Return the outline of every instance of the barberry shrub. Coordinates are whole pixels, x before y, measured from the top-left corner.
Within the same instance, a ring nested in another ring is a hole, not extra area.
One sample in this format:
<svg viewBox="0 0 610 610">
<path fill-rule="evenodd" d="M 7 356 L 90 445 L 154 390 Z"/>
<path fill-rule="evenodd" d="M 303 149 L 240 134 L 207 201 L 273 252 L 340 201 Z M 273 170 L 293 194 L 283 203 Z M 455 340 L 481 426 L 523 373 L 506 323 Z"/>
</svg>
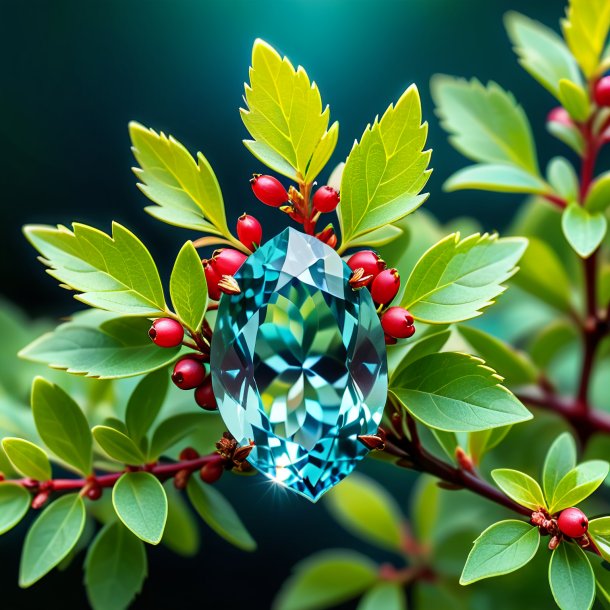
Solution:
<svg viewBox="0 0 610 610">
<path fill-rule="evenodd" d="M 610 4 L 605 0 L 572 0 L 561 25 L 563 36 L 523 15 L 507 14 L 506 27 L 522 66 L 555 98 L 546 124 L 570 157 L 555 157 L 541 174 L 528 119 L 512 95 L 497 84 L 437 75 L 431 83 L 437 112 L 453 146 L 475 163 L 446 180 L 446 190 L 475 189 L 521 194 L 527 197 L 506 237 L 478 232 L 475 221 L 463 220 L 444 227 L 423 211 L 430 158 L 417 88 L 413 85 L 366 128 L 346 159 L 317 187 L 338 140 L 339 128 L 307 74 L 261 40 L 255 42 L 242 119 L 252 138 L 243 142 L 256 158 L 252 169 L 274 173 L 253 175 L 253 197 L 344 256 L 352 270 L 352 289 L 371 290 L 386 337 L 389 375 L 388 403 L 378 434 L 360 438 L 380 465 L 419 472 L 407 515 L 379 482 L 354 472 L 322 500 L 340 525 L 376 548 L 373 558 L 351 550 L 328 550 L 297 565 L 274 602 L 277 610 L 316 610 L 359 598 L 359 610 L 418 608 L 549 607 L 576 610 L 610 606 L 610 509 L 604 487 L 610 453 L 610 269 L 607 217 L 610 206 L 610 172 L 597 174 L 597 157 L 610 138 L 610 104 L 604 72 L 610 69 Z M 95 610 L 127 608 L 144 584 L 150 547 L 162 543 L 180 555 L 194 555 L 200 541 L 196 513 L 222 538 L 248 552 L 257 545 L 215 483 L 223 476 L 254 473 L 247 460 L 251 447 L 241 446 L 223 428 L 209 376 L 210 348 L 219 298 L 241 290 L 233 275 L 269 235 L 253 215 L 234 209 L 235 231 L 231 231 L 217 178 L 203 154 L 192 155 L 176 139 L 133 122 L 130 126 L 139 189 L 153 202 L 145 210 L 162 222 L 200 234 L 177 253 L 167 291 L 149 251 L 130 230 L 114 222 L 110 234 L 86 225 L 25 227 L 25 234 L 54 278 L 86 307 L 52 330 L 20 320 L 18 313 L 3 312 L 5 367 L 1 367 L 0 434 L 0 534 L 16 527 L 29 511 L 37 513 L 25 535 L 19 570 L 19 585 L 29 588 L 53 569 L 82 560 L 88 599 Z M 31 364 L 14 367 L 9 355 L 25 344 L 19 355 Z M 511 289 L 488 311 L 513 277 Z"/>
</svg>

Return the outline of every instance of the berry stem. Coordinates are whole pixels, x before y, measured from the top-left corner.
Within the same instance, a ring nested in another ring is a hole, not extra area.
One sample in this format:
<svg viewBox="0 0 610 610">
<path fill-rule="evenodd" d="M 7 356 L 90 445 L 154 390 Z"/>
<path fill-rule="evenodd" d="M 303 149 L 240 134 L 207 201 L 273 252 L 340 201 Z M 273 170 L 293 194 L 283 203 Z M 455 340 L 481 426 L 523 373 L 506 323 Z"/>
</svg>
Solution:
<svg viewBox="0 0 610 610">
<path fill-rule="evenodd" d="M 192 473 L 198 470 L 206 464 L 219 462 L 225 459 L 217 453 L 213 453 L 195 459 L 183 460 L 171 463 L 150 465 L 136 468 L 128 467 L 121 471 L 102 475 L 95 475 L 84 478 L 62 479 L 52 479 L 48 481 L 38 482 L 28 478 L 8 480 L 6 481 L 20 485 L 36 494 L 42 485 L 46 490 L 57 492 L 79 491 L 92 486 L 103 488 L 111 488 L 125 472 L 142 471 L 149 472 L 162 482 L 174 477 L 178 472 L 185 471 Z"/>
</svg>

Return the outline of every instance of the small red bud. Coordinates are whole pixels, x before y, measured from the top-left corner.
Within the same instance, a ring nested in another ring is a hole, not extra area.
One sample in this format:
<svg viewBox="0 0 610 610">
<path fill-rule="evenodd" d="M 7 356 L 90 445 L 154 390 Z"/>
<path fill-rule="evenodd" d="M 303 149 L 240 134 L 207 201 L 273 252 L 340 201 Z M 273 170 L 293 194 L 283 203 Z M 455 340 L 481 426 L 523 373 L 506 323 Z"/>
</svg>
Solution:
<svg viewBox="0 0 610 610">
<path fill-rule="evenodd" d="M 559 106 L 554 108 L 548 113 L 547 118 L 547 122 L 555 122 L 567 126 L 572 126 L 573 122 L 568 112 L 563 108 L 563 107 Z"/>
<path fill-rule="evenodd" d="M 182 461 L 188 461 L 196 459 L 199 457 L 199 453 L 192 447 L 185 447 L 180 453 L 178 458 Z"/>
<path fill-rule="evenodd" d="M 364 275 L 370 275 L 374 278 L 382 271 L 386 268 L 386 264 L 378 255 L 378 254 L 371 250 L 364 250 L 358 252 L 351 256 L 347 262 L 348 266 L 354 271 L 359 268 L 364 268 Z"/>
<path fill-rule="evenodd" d="M 381 319 L 381 324 L 383 329 L 386 334 L 396 338 L 409 338 L 415 333 L 414 319 L 406 309 L 396 306 L 388 309 L 383 315 Z"/>
<path fill-rule="evenodd" d="M 219 276 L 219 280 L 223 275 L 228 275 L 233 276 L 238 270 L 247 258 L 247 256 L 243 253 L 233 249 L 219 249 L 214 252 L 212 258 L 209 262 L 215 272 Z"/>
<path fill-rule="evenodd" d="M 548 545 L 548 550 L 552 550 L 556 549 L 559 545 L 561 541 L 560 537 L 556 535 L 555 535 L 550 538 Z"/>
<path fill-rule="evenodd" d="M 93 485 L 87 489 L 86 494 L 87 498 L 93 501 L 97 501 L 102 497 L 103 491 L 102 487 L 99 485 Z"/>
<path fill-rule="evenodd" d="M 385 344 L 388 345 L 394 345 L 397 343 L 397 339 L 388 335 L 389 334 L 384 334 Z"/>
<path fill-rule="evenodd" d="M 195 400 L 198 405 L 205 410 L 209 411 L 213 411 L 217 409 L 217 404 L 212 385 L 211 375 L 207 375 L 202 384 L 198 386 L 195 392 Z"/>
<path fill-rule="evenodd" d="M 597 105 L 603 107 L 610 107 L 610 76 L 605 76 L 596 83 L 594 90 L 594 98 Z"/>
<path fill-rule="evenodd" d="M 332 248 L 336 248 L 338 241 L 336 234 L 332 234 L 328 239 L 326 242 L 327 245 Z"/>
<path fill-rule="evenodd" d="M 218 283 L 220 281 L 221 277 L 213 268 L 210 260 L 203 260 L 202 262 L 204 269 L 207 284 L 208 292 L 209 297 L 213 300 L 217 301 L 220 299 L 221 293 Z"/>
<path fill-rule="evenodd" d="M 376 276 L 371 285 L 371 292 L 373 299 L 376 303 L 385 305 L 391 302 L 397 294 L 400 287 L 400 277 L 399 273 L 395 268 L 384 270 Z"/>
<path fill-rule="evenodd" d="M 245 213 L 237 220 L 237 234 L 240 242 L 250 250 L 253 251 L 260 246 L 262 239 L 262 227 L 259 221 L 253 217 Z"/>
<path fill-rule="evenodd" d="M 458 464 L 461 469 L 469 472 L 473 472 L 475 467 L 471 458 L 462 448 L 458 446 L 455 451 L 456 460 Z"/>
<path fill-rule="evenodd" d="M 266 175 L 255 174 L 250 181 L 252 189 L 256 197 L 264 204 L 274 207 L 279 207 L 288 201 L 288 193 L 279 180 L 272 176 Z"/>
<path fill-rule="evenodd" d="M 172 375 L 172 380 L 177 387 L 184 390 L 194 389 L 202 383 L 206 375 L 206 370 L 202 363 L 197 359 L 186 356 L 178 361 L 174 367 Z"/>
<path fill-rule="evenodd" d="M 192 472 L 187 469 L 182 469 L 177 472 L 174 476 L 173 482 L 176 489 L 181 490 L 186 488 Z"/>
<path fill-rule="evenodd" d="M 578 538 L 586 534 L 588 527 L 588 520 L 585 514 L 578 508 L 572 507 L 562 511 L 557 521 L 558 527 L 563 534 L 572 538 Z"/>
<path fill-rule="evenodd" d="M 332 223 L 329 223 L 324 229 L 316 234 L 316 237 L 321 241 L 325 243 L 327 243 L 328 239 L 334 234 L 334 227 Z"/>
<path fill-rule="evenodd" d="M 208 484 L 212 484 L 219 480 L 222 475 L 224 471 L 224 468 L 221 460 L 218 460 L 206 463 L 200 470 L 200 476 L 201 480 Z"/>
<path fill-rule="evenodd" d="M 31 505 L 32 509 L 37 510 L 43 507 L 49 499 L 51 491 L 49 490 L 45 490 L 36 494 L 32 500 Z"/>
<path fill-rule="evenodd" d="M 184 336 L 184 330 L 181 324 L 176 320 L 168 318 L 160 318 L 153 321 L 152 325 L 149 331 L 149 336 L 154 343 L 160 347 L 169 348 L 177 347 L 182 343 Z"/>
<path fill-rule="evenodd" d="M 312 199 L 313 205 L 317 210 L 323 213 L 326 213 L 334 211 L 340 202 L 340 197 L 338 192 L 333 188 L 329 186 L 323 186 L 316 191 Z"/>
</svg>

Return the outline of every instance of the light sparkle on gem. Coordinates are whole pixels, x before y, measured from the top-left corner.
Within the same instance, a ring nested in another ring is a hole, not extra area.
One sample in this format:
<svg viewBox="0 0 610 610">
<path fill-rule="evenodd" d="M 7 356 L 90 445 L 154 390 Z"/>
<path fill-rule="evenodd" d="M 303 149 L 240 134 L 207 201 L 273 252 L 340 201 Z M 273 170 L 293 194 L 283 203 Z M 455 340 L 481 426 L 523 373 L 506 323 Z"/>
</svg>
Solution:
<svg viewBox="0 0 610 610">
<path fill-rule="evenodd" d="M 369 292 L 365 289 L 355 291 L 347 284 L 352 272 L 334 250 L 316 238 L 289 228 L 265 244 L 247 259 L 235 276 L 241 290 L 237 295 L 222 295 L 212 342 L 211 367 L 214 391 L 224 423 L 240 445 L 255 444 L 247 460 L 261 473 L 314 501 L 351 472 L 368 451 L 356 437 L 377 432 L 387 395 L 387 369 L 384 336 Z"/>
</svg>

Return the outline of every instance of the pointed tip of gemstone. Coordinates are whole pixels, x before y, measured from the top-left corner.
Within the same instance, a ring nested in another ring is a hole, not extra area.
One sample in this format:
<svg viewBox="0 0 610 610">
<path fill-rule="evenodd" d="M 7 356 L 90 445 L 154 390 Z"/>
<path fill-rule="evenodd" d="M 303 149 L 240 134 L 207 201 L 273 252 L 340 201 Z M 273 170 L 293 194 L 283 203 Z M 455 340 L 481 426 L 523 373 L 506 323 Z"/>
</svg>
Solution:
<svg viewBox="0 0 610 610">
<path fill-rule="evenodd" d="M 353 291 L 349 283 L 352 272 L 335 251 L 315 238 L 289 228 L 265 244 L 247 259 L 235 276 L 242 293 L 222 296 L 212 345 L 211 364 L 214 389 L 223 421 L 240 444 L 255 443 L 247 460 L 265 476 L 314 502 L 352 471 L 369 450 L 357 437 L 377 433 L 387 395 L 387 369 L 384 336 L 369 291 Z"/>
</svg>

